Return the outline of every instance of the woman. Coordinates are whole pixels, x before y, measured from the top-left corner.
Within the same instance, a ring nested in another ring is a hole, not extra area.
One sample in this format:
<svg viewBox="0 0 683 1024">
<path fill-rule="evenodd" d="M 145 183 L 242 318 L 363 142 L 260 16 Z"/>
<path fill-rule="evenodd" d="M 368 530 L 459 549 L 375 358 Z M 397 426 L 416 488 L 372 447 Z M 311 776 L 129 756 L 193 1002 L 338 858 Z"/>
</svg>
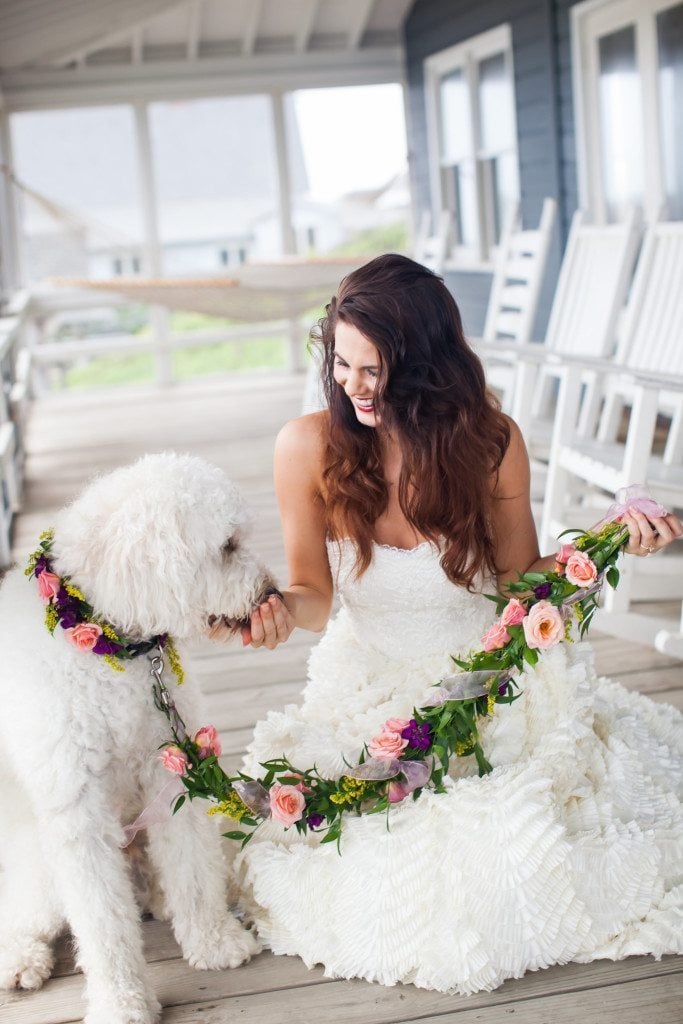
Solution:
<svg viewBox="0 0 683 1024">
<path fill-rule="evenodd" d="M 660 954 L 677 950 L 674 834 L 680 835 L 680 809 L 673 791 L 680 776 L 680 713 L 596 677 L 586 643 L 549 650 L 521 681 L 522 697 L 483 723 L 483 746 L 495 771 L 480 779 L 471 758 L 456 760 L 445 795 L 424 790 L 418 801 L 406 800 L 384 815 L 348 818 L 340 850 L 271 822 L 262 825 L 240 859 L 245 882 L 253 893 L 253 910 L 261 935 L 277 953 L 298 954 L 310 965 L 321 961 L 329 974 L 471 993 L 552 963 L 643 953 Z M 550 569 L 554 558 L 540 558 L 529 502 L 529 464 L 520 432 L 487 391 L 480 362 L 465 342 L 457 306 L 439 278 L 405 257 L 383 256 L 345 278 L 321 325 L 328 410 L 287 423 L 276 443 L 275 476 L 290 574 L 283 603 L 275 597 L 255 611 L 243 642 L 271 648 L 286 641 L 295 626 L 320 632 L 328 621 L 335 586 L 343 605 L 312 654 L 302 702 L 257 724 L 244 770 L 263 775 L 258 763 L 285 754 L 294 765 L 337 778 L 390 716 L 407 717 L 459 655 L 479 648 L 495 609 L 481 594 L 529 569 Z M 649 521 L 637 511 L 627 515 L 631 555 L 659 550 L 683 532 L 675 516 Z"/>
</svg>

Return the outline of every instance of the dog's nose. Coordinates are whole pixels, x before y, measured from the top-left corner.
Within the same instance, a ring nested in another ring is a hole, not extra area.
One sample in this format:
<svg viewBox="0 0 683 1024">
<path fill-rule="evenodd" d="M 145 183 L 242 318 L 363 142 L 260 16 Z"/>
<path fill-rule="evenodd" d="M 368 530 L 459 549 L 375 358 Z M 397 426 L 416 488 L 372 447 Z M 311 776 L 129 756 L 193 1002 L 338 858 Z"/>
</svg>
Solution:
<svg viewBox="0 0 683 1024">
<path fill-rule="evenodd" d="M 266 587 L 257 599 L 256 605 L 258 605 L 265 601 L 271 596 L 277 596 L 284 602 L 284 598 L 282 593 L 275 585 L 272 581 Z"/>
</svg>

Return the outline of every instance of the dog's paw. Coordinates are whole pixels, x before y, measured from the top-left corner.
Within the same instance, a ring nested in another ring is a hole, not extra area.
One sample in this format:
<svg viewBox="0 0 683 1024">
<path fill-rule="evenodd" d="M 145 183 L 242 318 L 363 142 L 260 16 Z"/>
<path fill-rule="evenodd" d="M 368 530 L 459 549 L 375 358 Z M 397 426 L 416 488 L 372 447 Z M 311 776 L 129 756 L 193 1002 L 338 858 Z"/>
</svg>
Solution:
<svg viewBox="0 0 683 1024">
<path fill-rule="evenodd" d="M 7 939 L 0 939 L 0 990 L 24 989 L 29 990 L 39 989 L 50 976 L 55 961 L 51 947 L 45 942 L 30 936 L 11 936 Z"/>
<path fill-rule="evenodd" d="M 91 1000 L 83 1024 L 158 1024 L 161 1013 L 161 1006 L 154 995 L 134 996 L 123 1000 L 119 997 L 115 999 Z"/>
<path fill-rule="evenodd" d="M 229 918 L 218 928 L 202 934 L 186 954 L 186 958 L 191 966 L 199 970 L 217 970 L 237 967 L 261 951 L 261 947 L 254 933 L 243 928 L 235 918 Z"/>
</svg>

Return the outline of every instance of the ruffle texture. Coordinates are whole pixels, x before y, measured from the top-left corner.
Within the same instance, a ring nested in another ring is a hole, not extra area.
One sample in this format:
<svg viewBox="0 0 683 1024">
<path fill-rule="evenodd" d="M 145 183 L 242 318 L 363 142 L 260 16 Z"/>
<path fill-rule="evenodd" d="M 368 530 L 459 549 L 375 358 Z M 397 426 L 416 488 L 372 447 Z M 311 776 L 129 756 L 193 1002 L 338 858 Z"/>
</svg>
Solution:
<svg viewBox="0 0 683 1024">
<path fill-rule="evenodd" d="M 484 746 L 495 771 L 479 779 L 471 759 L 457 759 L 445 795 L 428 792 L 393 808 L 388 815 L 347 818 L 340 850 L 270 822 L 263 825 L 237 860 L 247 899 L 261 936 L 276 953 L 299 955 L 310 966 L 321 963 L 329 976 L 366 979 L 388 985 L 402 981 L 428 988 L 470 994 L 551 964 L 683 951 L 683 833 L 680 802 L 683 761 L 683 717 L 678 711 L 596 677 L 587 643 L 557 647 L 521 679 L 522 697 L 485 724 Z M 382 548 L 359 584 L 349 576 L 342 586 L 343 607 L 312 655 L 302 703 L 259 722 L 244 767 L 257 774 L 259 762 L 284 753 L 299 767 L 317 765 L 322 774 L 338 775 L 389 716 L 405 716 L 450 666 L 448 655 L 475 644 L 491 618 L 493 605 L 448 584 L 448 628 L 435 634 L 433 622 L 444 614 L 441 570 L 436 549 L 426 546 L 411 553 Z M 405 637 L 401 621 L 409 608 L 425 621 L 410 630 L 414 641 L 410 656 L 386 631 Z M 429 581 L 437 582 L 438 604 L 415 605 L 416 581 L 427 593 Z M 372 642 L 372 604 L 381 608 L 379 641 Z M 342 567 L 352 554 L 342 549 L 338 556 Z M 404 586 L 392 585 L 398 569 Z"/>
</svg>

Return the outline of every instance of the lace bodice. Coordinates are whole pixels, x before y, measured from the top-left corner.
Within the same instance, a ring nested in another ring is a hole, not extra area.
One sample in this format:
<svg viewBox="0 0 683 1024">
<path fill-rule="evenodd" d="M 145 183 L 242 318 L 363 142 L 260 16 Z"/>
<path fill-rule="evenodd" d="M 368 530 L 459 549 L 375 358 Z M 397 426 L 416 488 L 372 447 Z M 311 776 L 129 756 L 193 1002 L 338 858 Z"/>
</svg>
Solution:
<svg viewBox="0 0 683 1024">
<path fill-rule="evenodd" d="M 354 578 L 355 549 L 349 539 L 339 543 L 328 541 L 328 553 L 334 581 L 343 607 L 350 618 L 355 633 L 363 646 L 377 649 L 393 659 L 414 658 L 446 651 L 464 653 L 476 644 L 494 617 L 494 606 L 479 593 L 472 593 L 451 583 L 441 568 L 439 550 L 431 543 L 425 542 L 412 549 L 403 549 L 375 543 L 372 563 L 359 579 Z"/>
</svg>

